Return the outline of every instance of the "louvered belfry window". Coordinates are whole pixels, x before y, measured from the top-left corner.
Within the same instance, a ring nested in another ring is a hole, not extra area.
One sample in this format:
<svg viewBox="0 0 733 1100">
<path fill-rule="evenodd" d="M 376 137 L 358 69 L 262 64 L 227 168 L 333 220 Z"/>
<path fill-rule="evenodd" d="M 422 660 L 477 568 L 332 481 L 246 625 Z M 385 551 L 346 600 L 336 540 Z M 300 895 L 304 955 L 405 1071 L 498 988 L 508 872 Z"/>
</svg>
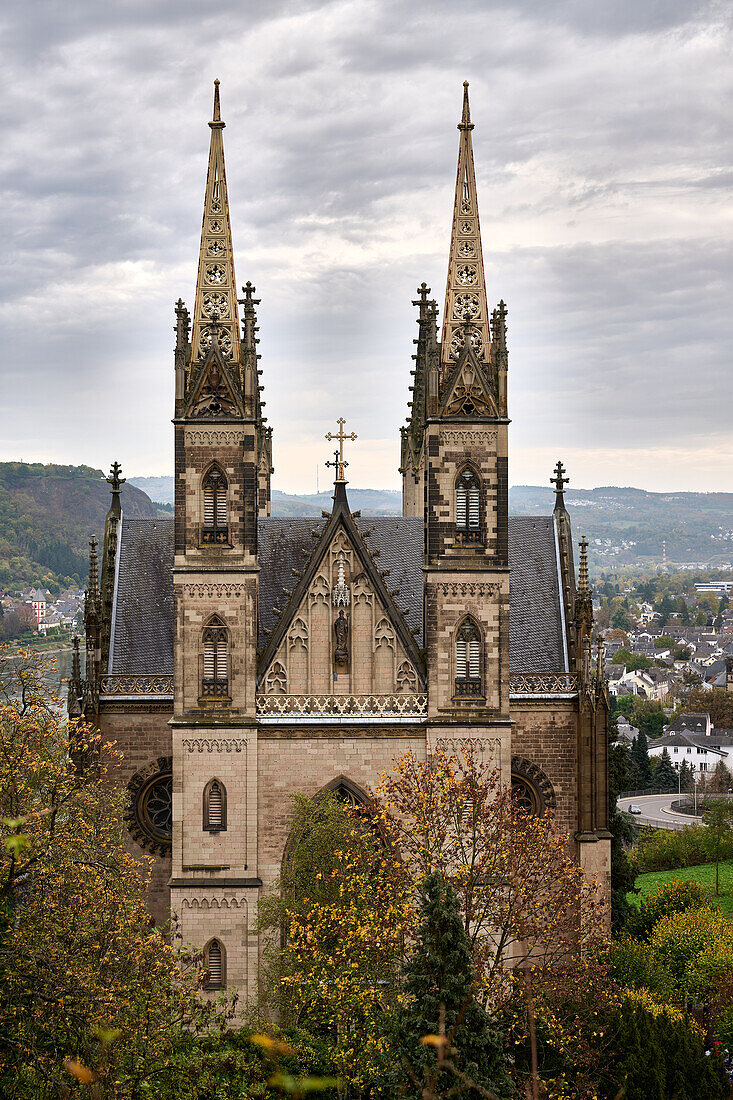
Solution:
<svg viewBox="0 0 733 1100">
<path fill-rule="evenodd" d="M 202 697 L 211 698 L 228 697 L 228 633 L 222 622 L 218 619 L 213 619 L 203 632 L 203 670 Z"/>
<path fill-rule="evenodd" d="M 467 467 L 461 474 L 456 485 L 455 496 L 456 534 L 459 541 L 480 542 L 480 487 L 479 480 L 473 470 Z"/>
<path fill-rule="evenodd" d="M 218 832 L 226 830 L 226 790 L 222 782 L 215 778 L 209 781 L 204 791 L 203 806 L 203 825 L 205 830 L 212 832 Z"/>
<path fill-rule="evenodd" d="M 216 938 L 209 942 L 205 960 L 207 973 L 206 984 L 206 988 L 222 988 L 224 983 L 223 949 L 221 944 Z"/>
<path fill-rule="evenodd" d="M 459 629 L 456 642 L 455 685 L 456 695 L 482 695 L 481 667 L 481 639 L 477 626 L 468 619 Z"/>
<path fill-rule="evenodd" d="M 202 530 L 202 543 L 207 544 L 228 543 L 229 539 L 227 504 L 227 480 L 220 467 L 214 466 L 207 473 L 203 482 L 204 514 L 204 522 Z"/>
</svg>

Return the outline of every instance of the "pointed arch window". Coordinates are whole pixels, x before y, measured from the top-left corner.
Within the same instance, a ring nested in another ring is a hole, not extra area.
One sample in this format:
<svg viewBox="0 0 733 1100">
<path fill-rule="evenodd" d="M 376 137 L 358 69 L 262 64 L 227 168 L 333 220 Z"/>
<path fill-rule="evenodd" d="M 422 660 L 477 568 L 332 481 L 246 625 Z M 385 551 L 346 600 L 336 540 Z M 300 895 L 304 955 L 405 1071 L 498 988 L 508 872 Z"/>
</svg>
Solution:
<svg viewBox="0 0 733 1100">
<path fill-rule="evenodd" d="M 460 474 L 457 481 L 455 491 L 455 525 L 457 540 L 463 542 L 479 542 L 481 538 L 481 490 L 478 476 L 471 467 L 466 467 Z"/>
<path fill-rule="evenodd" d="M 220 618 L 214 617 L 203 631 L 203 661 L 202 698 L 225 698 L 229 696 L 228 647 L 228 632 Z"/>
<path fill-rule="evenodd" d="M 227 480 L 222 470 L 217 465 L 210 467 L 203 480 L 202 487 L 203 491 L 204 521 L 202 529 L 202 544 L 225 544 L 229 541 L 228 518 L 228 487 Z"/>
<path fill-rule="evenodd" d="M 481 636 L 478 628 L 472 620 L 468 619 L 461 625 L 456 636 L 455 659 L 455 695 L 460 696 L 479 696 L 483 695 L 482 684 L 481 653 Z"/>
<path fill-rule="evenodd" d="M 225 786 L 219 779 L 214 778 L 209 781 L 204 789 L 203 800 L 203 827 L 205 831 L 216 833 L 226 831 L 227 825 L 227 795 Z"/>
<path fill-rule="evenodd" d="M 226 985 L 226 955 L 224 947 L 220 940 L 213 938 L 204 949 L 204 963 L 205 971 L 204 988 L 208 990 L 223 989 Z"/>
</svg>

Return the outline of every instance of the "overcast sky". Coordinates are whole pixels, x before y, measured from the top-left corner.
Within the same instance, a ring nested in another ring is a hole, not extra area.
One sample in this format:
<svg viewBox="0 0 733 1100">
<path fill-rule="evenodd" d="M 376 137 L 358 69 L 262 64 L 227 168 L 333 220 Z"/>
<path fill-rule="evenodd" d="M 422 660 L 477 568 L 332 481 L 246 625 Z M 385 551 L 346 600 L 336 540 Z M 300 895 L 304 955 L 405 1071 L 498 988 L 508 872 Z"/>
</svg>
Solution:
<svg viewBox="0 0 733 1100">
<path fill-rule="evenodd" d="M 342 414 L 360 439 L 351 449 L 350 481 L 355 486 L 398 487 L 399 427 L 406 415 L 417 285 L 425 279 L 443 307 L 463 79 L 470 80 L 475 153 L 489 300 L 509 303 L 511 483 L 545 483 L 561 455 L 577 488 L 614 483 L 653 489 L 733 490 L 733 343 L 731 149 L 733 25 L 731 4 L 672 0 L 519 0 L 502 4 L 478 0 L 365 0 L 202 4 L 196 0 L 29 0 L 6 5 L 0 18 L 1 227 L 5 262 L 0 265 L 2 458 L 108 465 L 118 458 L 129 475 L 172 473 L 173 303 L 180 296 L 193 305 L 214 77 L 219 76 L 237 278 L 257 286 L 266 412 L 274 429 L 275 488 L 309 492 L 330 449 L 322 437 Z"/>
</svg>

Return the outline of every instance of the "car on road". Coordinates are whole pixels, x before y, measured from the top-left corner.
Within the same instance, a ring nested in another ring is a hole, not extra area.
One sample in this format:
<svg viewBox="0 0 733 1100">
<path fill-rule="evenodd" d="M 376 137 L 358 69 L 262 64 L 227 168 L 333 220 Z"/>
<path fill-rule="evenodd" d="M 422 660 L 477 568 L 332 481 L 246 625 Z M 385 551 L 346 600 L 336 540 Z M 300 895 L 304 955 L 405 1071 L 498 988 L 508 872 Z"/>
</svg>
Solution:
<svg viewBox="0 0 733 1100">
<path fill-rule="evenodd" d="M 634 804 L 629 804 L 628 809 L 628 813 L 635 815 L 642 815 L 642 809 L 638 805 Z"/>
</svg>

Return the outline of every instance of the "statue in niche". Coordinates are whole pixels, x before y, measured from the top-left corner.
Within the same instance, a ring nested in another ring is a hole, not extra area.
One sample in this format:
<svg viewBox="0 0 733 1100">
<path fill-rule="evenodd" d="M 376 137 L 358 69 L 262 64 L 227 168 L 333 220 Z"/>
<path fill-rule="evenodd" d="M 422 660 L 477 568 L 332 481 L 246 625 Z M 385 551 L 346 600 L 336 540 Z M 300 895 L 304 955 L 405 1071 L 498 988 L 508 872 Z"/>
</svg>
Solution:
<svg viewBox="0 0 733 1100">
<path fill-rule="evenodd" d="M 347 665 L 349 661 L 348 641 L 349 637 L 349 621 L 343 609 L 341 609 L 334 623 L 334 629 L 336 645 L 334 656 L 335 663 L 338 665 Z"/>
</svg>

